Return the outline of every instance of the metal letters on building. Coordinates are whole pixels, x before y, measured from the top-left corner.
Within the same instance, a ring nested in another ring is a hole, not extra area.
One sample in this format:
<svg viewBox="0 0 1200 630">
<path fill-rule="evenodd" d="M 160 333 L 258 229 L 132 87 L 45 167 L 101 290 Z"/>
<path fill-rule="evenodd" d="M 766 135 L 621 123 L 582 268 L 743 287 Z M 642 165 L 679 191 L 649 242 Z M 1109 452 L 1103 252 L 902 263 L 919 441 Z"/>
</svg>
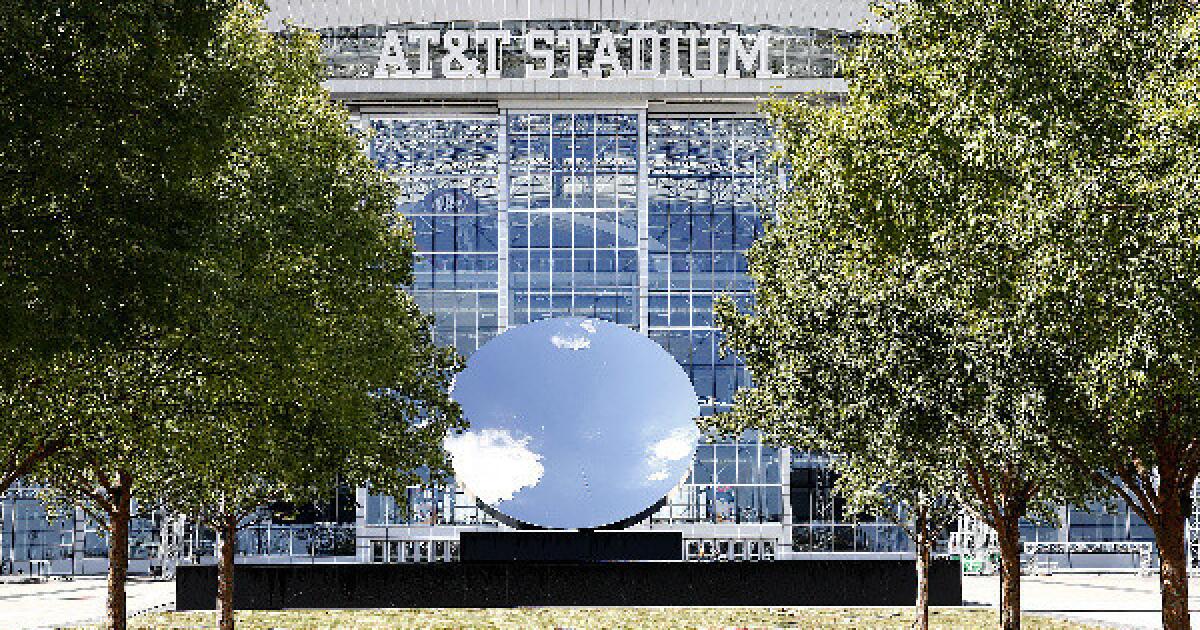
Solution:
<svg viewBox="0 0 1200 630">
<path fill-rule="evenodd" d="M 483 78 L 681 78 L 786 78 L 789 73 L 772 70 L 772 46 L 784 37 L 766 29 L 751 33 L 721 29 L 657 30 L 631 29 L 621 34 L 608 28 L 547 30 L 535 28 L 516 33 L 511 30 L 487 29 L 468 30 L 411 28 L 404 30 L 385 30 L 373 78 L 411 79 L 434 78 L 462 79 Z"/>
</svg>

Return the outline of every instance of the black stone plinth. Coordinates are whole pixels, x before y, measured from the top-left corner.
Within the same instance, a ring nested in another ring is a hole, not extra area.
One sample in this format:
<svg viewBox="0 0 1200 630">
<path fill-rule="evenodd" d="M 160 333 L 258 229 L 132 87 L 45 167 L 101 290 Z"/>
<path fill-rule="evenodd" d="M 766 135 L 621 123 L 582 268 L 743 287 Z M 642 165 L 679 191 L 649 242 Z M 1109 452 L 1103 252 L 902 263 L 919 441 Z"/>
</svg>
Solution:
<svg viewBox="0 0 1200 630">
<path fill-rule="evenodd" d="M 682 533 L 677 531 L 564 531 L 545 530 L 541 531 L 501 531 L 461 532 L 460 537 L 460 557 L 463 562 L 585 562 L 644 561 L 677 561 L 683 558 L 683 544 Z"/>
<path fill-rule="evenodd" d="M 914 603 L 916 583 L 913 560 L 799 560 L 764 562 L 681 562 L 501 563 L 237 565 L 235 576 L 235 605 L 238 609 L 276 610 L 290 608 L 375 608 L 568 606 L 910 606 Z M 217 588 L 215 566 L 178 566 L 176 585 L 178 610 L 213 610 Z M 962 605 L 960 564 L 957 560 L 935 560 L 931 569 L 931 604 L 939 606 Z"/>
</svg>

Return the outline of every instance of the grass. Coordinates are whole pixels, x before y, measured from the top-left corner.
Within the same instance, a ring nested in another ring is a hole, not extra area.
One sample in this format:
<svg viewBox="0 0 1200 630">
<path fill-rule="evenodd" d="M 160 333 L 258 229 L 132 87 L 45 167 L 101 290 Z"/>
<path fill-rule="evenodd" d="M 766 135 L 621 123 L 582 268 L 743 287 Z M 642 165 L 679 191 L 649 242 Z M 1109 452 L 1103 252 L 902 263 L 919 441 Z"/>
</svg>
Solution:
<svg viewBox="0 0 1200 630">
<path fill-rule="evenodd" d="M 520 609 L 412 609 L 249 611 L 236 613 L 237 626 L 242 629 L 294 628 L 302 629 L 349 628 L 378 629 L 411 628 L 447 630 L 465 628 L 509 629 L 546 628 L 580 629 L 705 628 L 819 628 L 896 629 L 911 627 L 911 610 L 906 608 L 867 608 L 847 609 L 825 608 L 524 608 Z M 130 629 L 185 629 L 214 628 L 217 621 L 213 612 L 147 614 L 130 619 Z M 931 615 L 931 625 L 936 628 L 995 628 L 998 624 L 997 611 L 983 608 L 935 608 Z M 1028 616 L 1023 619 L 1023 627 L 1033 630 L 1090 630 L 1095 627 L 1048 617 Z"/>
</svg>

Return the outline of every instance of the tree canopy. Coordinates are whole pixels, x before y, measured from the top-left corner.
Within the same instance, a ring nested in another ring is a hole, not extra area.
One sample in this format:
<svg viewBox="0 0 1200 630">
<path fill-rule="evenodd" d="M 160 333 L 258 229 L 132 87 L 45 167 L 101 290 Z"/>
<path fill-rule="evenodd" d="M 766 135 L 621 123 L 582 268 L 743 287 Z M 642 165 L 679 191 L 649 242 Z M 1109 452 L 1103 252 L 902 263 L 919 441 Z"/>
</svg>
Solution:
<svg viewBox="0 0 1200 630">
<path fill-rule="evenodd" d="M 1187 4 L 1099 0 L 994 2 L 913 0 L 888 7 L 892 31 L 870 36 L 845 58 L 848 97 L 837 107 L 778 102 L 772 108 L 794 190 L 749 256 L 757 290 L 753 313 L 738 315 L 727 301 L 720 309 L 730 348 L 747 359 L 755 387 L 739 395 L 731 425 L 757 426 L 790 440 L 843 434 L 850 423 L 871 426 L 871 417 L 915 410 L 957 447 L 965 506 L 998 531 L 1005 557 L 1004 626 L 1018 625 L 1017 521 L 1057 502 L 1093 496 L 1123 466 L 1190 484 L 1196 474 L 1158 457 L 1153 432 L 1176 426 L 1180 457 L 1193 455 L 1187 403 L 1163 404 L 1163 382 L 1188 393 L 1193 293 L 1195 167 L 1186 156 L 1195 155 L 1195 9 Z M 1157 406 L 1178 418 L 1167 425 L 1138 422 Z M 1170 356 L 1157 380 L 1138 368 L 1158 356 Z M 1085 458 L 1111 452 L 1106 464 Z"/>
<path fill-rule="evenodd" d="M 0 10 L 0 176 L 0 397 L 5 402 L 0 440 L 0 475 L 5 488 L 79 434 L 78 415 L 68 411 L 69 395 L 48 389 L 62 371 L 105 344 L 141 345 L 149 328 L 175 323 L 200 278 L 194 261 L 205 244 L 204 233 L 224 210 L 203 188 L 204 179 L 220 164 L 232 130 L 231 122 L 249 107 L 255 69 L 231 53 L 239 44 L 226 18 L 235 0 L 172 2 L 161 0 L 14 0 Z"/>
<path fill-rule="evenodd" d="M 204 176 L 224 161 L 223 150 L 232 132 L 230 122 L 248 106 L 255 69 L 227 53 L 239 45 L 224 19 L 235 0 L 176 2 L 161 0 L 13 0 L 0 13 L 0 159 L 5 175 L 0 181 L 0 341 L 4 348 L 52 349 L 98 336 L 122 337 L 139 324 L 165 322 L 178 307 L 193 269 L 192 256 L 204 242 L 200 235 L 223 210 L 203 189 Z"/>
<path fill-rule="evenodd" d="M 35 179 L 42 159 L 49 175 L 34 186 L 5 188 L 4 301 L 5 312 L 3 384 L 13 465 L 3 471 L 10 478 L 32 472 L 68 499 L 79 502 L 108 533 L 110 552 L 110 625 L 123 628 L 128 523 L 135 508 L 166 506 L 228 533 L 257 504 L 284 499 L 308 500 L 348 482 L 394 491 L 418 479 L 416 469 L 443 475 L 448 467 L 441 438 L 463 422 L 447 391 L 460 361 L 452 349 L 434 346 L 430 321 L 403 288 L 412 281 L 413 239 L 410 225 L 397 214 L 395 185 L 369 159 L 346 111 L 323 90 L 318 38 L 314 33 L 268 34 L 263 25 L 264 8 L 257 2 L 76 2 L 22 4 L 1 19 L 32 20 L 30 50 L 12 55 L 43 75 L 46 102 L 28 97 L 3 121 L 34 147 L 24 157 L 8 144 L 0 156 L 24 177 Z M 75 147 L 39 153 L 55 131 L 37 108 L 48 109 L 55 103 Z M 55 451 L 34 468 L 28 455 L 49 446 Z M 223 584 L 230 584 L 232 565 L 223 568 Z"/>
<path fill-rule="evenodd" d="M 396 492 L 418 479 L 416 469 L 444 474 L 449 469 L 440 441 L 449 430 L 462 427 L 459 411 L 447 393 L 460 361 L 452 349 L 433 345 L 431 321 L 403 289 L 412 281 L 413 247 L 411 226 L 396 213 L 394 186 L 364 153 L 344 108 L 330 101 L 320 85 L 323 72 L 316 35 L 298 31 L 281 40 L 258 29 L 248 35 L 257 64 L 263 69 L 263 90 L 229 150 L 229 161 L 213 180 L 213 190 L 231 210 L 214 232 L 220 234 L 203 263 L 212 275 L 214 291 L 196 298 L 196 317 L 180 335 L 197 382 L 181 396 L 170 443 L 176 476 L 161 490 L 166 501 L 196 516 L 220 512 L 221 519 L 201 518 L 213 526 L 268 501 L 332 490 L 336 482 L 367 483 Z"/>
</svg>

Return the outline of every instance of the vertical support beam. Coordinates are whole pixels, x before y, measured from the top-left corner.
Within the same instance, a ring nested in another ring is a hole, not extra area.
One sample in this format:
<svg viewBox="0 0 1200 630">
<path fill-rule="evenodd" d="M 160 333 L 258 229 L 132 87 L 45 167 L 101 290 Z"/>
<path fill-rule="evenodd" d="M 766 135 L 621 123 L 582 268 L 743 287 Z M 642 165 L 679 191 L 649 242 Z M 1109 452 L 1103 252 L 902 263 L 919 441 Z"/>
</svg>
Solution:
<svg viewBox="0 0 1200 630">
<path fill-rule="evenodd" d="M 499 119 L 497 146 L 499 155 L 498 160 L 497 240 L 498 268 L 497 325 L 501 334 L 510 327 L 509 251 L 509 153 L 507 128 L 508 110 L 502 109 L 498 113 Z"/>
<path fill-rule="evenodd" d="M 87 516 L 82 507 L 75 507 L 72 521 L 73 533 L 72 556 L 72 574 L 84 574 L 86 561 L 85 547 L 86 543 L 86 528 Z"/>
<path fill-rule="evenodd" d="M 782 511 L 781 519 L 783 540 L 777 541 L 776 548 L 777 558 L 784 549 L 792 553 L 792 537 L 793 515 L 791 502 L 790 491 L 791 447 L 781 447 L 779 450 Z"/>
<path fill-rule="evenodd" d="M 648 266 L 649 262 L 648 249 L 649 244 L 648 231 L 649 204 L 647 128 L 647 111 L 644 107 L 638 111 L 638 173 L 637 177 L 638 195 L 638 281 L 637 285 L 638 329 L 642 334 L 648 334 Z"/>
<path fill-rule="evenodd" d="M 1200 559 L 1200 550 L 1197 543 L 1197 528 L 1200 527 L 1200 505 L 1197 505 L 1198 493 L 1198 489 L 1200 489 L 1200 480 L 1194 481 L 1189 495 L 1191 499 L 1190 504 L 1192 506 L 1191 513 L 1187 515 L 1187 520 L 1185 523 L 1185 539 L 1187 546 L 1187 559 L 1189 568 L 1197 566 Z"/>
<path fill-rule="evenodd" d="M 355 533 L 357 558 L 359 562 L 371 562 L 371 557 L 370 541 L 367 537 L 367 516 L 366 518 L 368 495 L 368 489 L 365 487 L 356 487 L 355 492 L 356 505 L 355 512 Z"/>
</svg>

